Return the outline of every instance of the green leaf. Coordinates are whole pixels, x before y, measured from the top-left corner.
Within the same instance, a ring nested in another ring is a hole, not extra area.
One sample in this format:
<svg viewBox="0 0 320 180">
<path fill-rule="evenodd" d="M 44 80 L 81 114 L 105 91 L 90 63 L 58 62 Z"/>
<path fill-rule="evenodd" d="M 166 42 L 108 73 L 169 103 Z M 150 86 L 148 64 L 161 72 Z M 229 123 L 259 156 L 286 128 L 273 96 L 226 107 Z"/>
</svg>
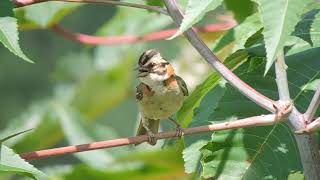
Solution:
<svg viewBox="0 0 320 180">
<path fill-rule="evenodd" d="M 0 17 L 13 16 L 13 11 L 14 5 L 12 1 L 8 0 L 4 0 L 0 1 Z"/>
<path fill-rule="evenodd" d="M 314 80 L 308 83 L 301 87 L 302 90 L 309 90 L 316 91 L 317 89 L 320 85 L 320 79 L 315 79 L 317 80 Z"/>
<path fill-rule="evenodd" d="M 163 1 L 155 0 L 145 0 L 148 2 L 145 4 L 152 6 L 156 6 L 163 7 L 164 5 Z"/>
<path fill-rule="evenodd" d="M 320 46 L 320 21 L 320 9 L 314 9 L 304 14 L 300 22 L 296 25 L 295 30 L 292 34 L 293 35 L 298 37 L 309 43 L 311 46 L 316 47 Z"/>
<path fill-rule="evenodd" d="M 7 48 L 13 53 L 19 57 L 29 62 L 33 63 L 22 51 L 19 45 L 19 42 L 17 26 L 17 21 L 15 18 L 11 17 L 0 17 L 0 40 L 6 48 Z"/>
<path fill-rule="evenodd" d="M 58 116 L 62 126 L 65 135 L 70 144 L 84 144 L 93 142 L 97 141 L 93 133 L 97 131 L 97 127 L 94 128 L 84 121 L 80 114 L 71 108 L 59 103 L 55 103 L 54 108 Z M 91 166 L 98 168 L 104 168 L 115 159 L 107 151 L 103 150 L 101 151 L 91 151 L 75 154 L 74 155 Z M 106 133 L 106 138 L 110 138 L 115 137 L 114 133 L 106 128 L 105 129 Z"/>
<path fill-rule="evenodd" d="M 302 1 L 300 0 L 277 0 L 273 1 L 265 0 L 257 0 L 259 7 L 260 14 L 261 18 L 264 28 L 263 32 L 265 44 L 267 55 L 267 62 L 264 74 L 266 74 L 272 65 L 276 57 L 279 50 L 282 49 L 285 43 L 291 34 L 294 30 L 295 26 L 299 21 L 304 9 L 309 2 L 312 2 L 309 0 Z"/>
<path fill-rule="evenodd" d="M 252 36 L 262 28 L 262 25 L 259 18 L 259 14 L 256 13 L 248 17 L 240 24 L 234 28 L 229 30 L 226 34 L 221 37 L 215 44 L 213 50 L 215 52 L 219 51 L 227 45 L 234 43 L 234 45 L 231 51 L 231 53 L 233 53 L 238 50 L 240 49 L 244 49 L 245 47 L 244 46 L 248 38 Z"/>
<path fill-rule="evenodd" d="M 198 106 L 202 98 L 215 86 L 216 86 L 221 79 L 221 76 L 216 72 L 214 72 L 202 83 L 196 87 L 196 89 L 188 96 L 184 102 L 182 108 L 177 112 L 177 116 L 178 120 L 183 127 L 188 127 L 189 123 L 190 123 L 193 111 L 194 108 Z M 224 63 L 228 68 L 233 70 L 246 61 L 248 56 L 247 52 L 244 50 L 239 50 L 227 58 Z"/>
<path fill-rule="evenodd" d="M 168 39 L 172 39 L 180 35 L 185 31 L 190 28 L 194 24 L 201 20 L 204 15 L 208 12 L 217 8 L 222 2 L 222 0 L 189 0 L 188 3 L 188 4 L 184 18 L 177 32 L 171 37 Z"/>
<path fill-rule="evenodd" d="M 26 7 L 22 8 L 25 10 L 25 17 L 35 23 L 42 27 L 48 27 L 60 21 L 63 17 L 69 13 L 70 13 L 76 8 L 80 6 L 80 4 L 61 2 L 42 2 L 44 3 L 35 4 L 31 6 Z"/>
<path fill-rule="evenodd" d="M 30 177 L 34 177 L 34 179 L 45 179 L 46 177 L 46 175 L 21 158 L 18 154 L 14 153 L 13 150 L 3 145 L 1 145 L 0 156 L 0 171 L 12 172 L 16 172 L 21 173 Z"/>
<path fill-rule="evenodd" d="M 233 12 L 233 15 L 235 19 L 239 22 L 240 22 L 244 21 L 247 17 L 254 13 L 255 9 L 255 3 L 249 0 L 242 0 L 240 4 L 239 1 L 235 0 L 224 0 L 224 2 L 226 6 L 227 9 Z"/>
<path fill-rule="evenodd" d="M 185 172 L 188 173 L 192 173 L 196 171 L 199 166 L 199 161 L 201 157 L 201 154 L 200 149 L 209 142 L 205 141 L 199 141 L 191 145 L 183 150 L 183 157 L 185 164 L 184 162 Z"/>
<path fill-rule="evenodd" d="M 205 146 L 202 150 L 203 157 L 201 161 L 203 171 L 202 175 L 204 178 L 225 179 L 263 179 L 267 178 L 276 179 L 287 179 L 293 172 L 302 171 L 302 167 L 292 131 L 287 127 L 286 122 L 272 126 L 264 127 L 255 127 L 249 128 L 215 132 L 212 136 L 212 141 Z M 320 53 L 318 49 L 314 49 L 286 57 L 289 86 L 290 92 L 297 108 L 302 112 L 307 108 L 312 97 L 313 93 L 309 91 L 303 91 L 300 87 L 311 82 L 320 77 L 320 68 L 318 60 L 312 57 L 318 57 Z M 209 114 L 209 118 L 214 124 L 223 121 L 232 121 L 238 119 L 267 113 L 266 111 L 255 104 L 229 85 L 226 91 L 220 101 L 218 106 Z M 252 71 L 241 75 L 239 77 L 253 87 L 272 99 L 278 99 L 278 94 L 273 70 L 264 77 L 262 74 L 265 64 L 261 64 Z M 246 69 L 249 64 L 245 64 L 236 70 Z M 199 109 L 200 113 L 203 110 Z"/>
<path fill-rule="evenodd" d="M 34 129 L 29 129 L 27 130 L 26 130 L 19 132 L 16 133 L 8 136 L 1 139 L 0 140 L 0 144 L 7 140 L 19 135 L 27 132 L 32 130 Z"/>
</svg>

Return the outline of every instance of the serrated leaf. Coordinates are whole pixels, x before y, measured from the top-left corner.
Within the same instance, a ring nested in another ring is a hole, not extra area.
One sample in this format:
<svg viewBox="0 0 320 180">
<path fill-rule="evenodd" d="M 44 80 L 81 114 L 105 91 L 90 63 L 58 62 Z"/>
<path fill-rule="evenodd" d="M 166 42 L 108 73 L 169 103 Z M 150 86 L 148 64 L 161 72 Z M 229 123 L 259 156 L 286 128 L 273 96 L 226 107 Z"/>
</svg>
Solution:
<svg viewBox="0 0 320 180">
<path fill-rule="evenodd" d="M 304 9 L 309 2 L 312 2 L 309 0 L 302 1 L 300 0 L 277 0 L 273 1 L 265 0 L 257 0 L 259 7 L 260 14 L 261 18 L 264 28 L 263 32 L 265 44 L 267 55 L 267 62 L 264 74 L 266 74 L 272 65 L 274 61 L 279 50 L 282 49 L 286 41 L 290 35 L 294 30 L 295 26 L 299 21 Z"/>
<path fill-rule="evenodd" d="M 296 25 L 295 30 L 292 34 L 293 35 L 298 37 L 309 43 L 310 45 L 314 47 L 318 47 L 320 44 L 320 13 L 320 9 L 314 9 L 304 14 L 300 22 Z"/>
<path fill-rule="evenodd" d="M 215 132 L 212 136 L 212 142 L 202 149 L 203 157 L 201 161 L 203 169 L 203 177 L 207 178 L 222 179 L 287 179 L 293 172 L 302 170 L 298 149 L 295 144 L 294 137 L 291 131 L 284 122 L 273 126 L 263 127 L 256 127 L 226 131 Z M 308 106 L 314 92 L 307 91 L 303 91 L 300 87 L 313 81 L 319 78 L 320 74 L 320 68 L 318 60 L 314 58 L 320 55 L 318 49 L 314 49 L 286 57 L 288 67 L 287 71 L 290 91 L 296 106 L 303 113 Z M 259 107 L 229 85 L 228 88 L 216 109 L 210 113 L 209 117 L 213 123 L 224 121 L 230 121 L 238 119 L 268 113 L 263 109 Z M 261 64 L 257 69 L 239 76 L 239 77 L 253 87 L 272 99 L 278 98 L 277 88 L 273 71 L 263 78 L 262 74 L 265 65 Z M 246 64 L 245 67 L 250 65 Z"/>
<path fill-rule="evenodd" d="M 201 153 L 200 150 L 203 146 L 207 144 L 207 141 L 199 141 L 191 145 L 183 150 L 183 157 L 185 164 L 184 162 L 185 172 L 188 173 L 192 173 L 196 171 L 198 166 L 199 166 L 199 161 L 201 157 Z"/>
<path fill-rule="evenodd" d="M 44 3 L 35 4 L 31 6 L 26 7 L 22 8 L 25 10 L 25 17 L 35 23 L 42 27 L 47 27 L 56 23 L 60 21 L 65 15 L 69 13 L 73 10 L 81 5 L 81 4 L 68 3 L 62 2 L 42 2 Z"/>
<path fill-rule="evenodd" d="M 224 35 L 214 44 L 213 51 L 216 52 L 220 50 L 225 47 L 225 46 L 230 44 L 233 43 L 235 44 L 230 52 L 230 53 L 234 53 L 236 51 L 240 49 L 244 49 L 244 46 L 248 38 L 252 36 L 262 28 L 262 25 L 259 18 L 259 14 L 256 13 L 248 17 L 240 24 L 234 28 L 229 30 L 228 31 L 225 35 Z"/>
<path fill-rule="evenodd" d="M 6 48 L 7 48 L 13 53 L 19 57 L 25 60 L 25 61 L 33 63 L 22 51 L 19 45 L 19 42 L 17 26 L 17 21 L 15 18 L 11 17 L 0 17 L 0 40 Z"/>
<path fill-rule="evenodd" d="M 196 87 L 196 89 L 192 92 L 190 96 L 187 97 L 183 104 L 183 105 L 177 113 L 177 116 L 178 120 L 183 127 L 187 127 L 189 124 L 191 120 L 191 119 L 187 117 L 192 113 L 194 108 L 198 106 L 202 98 L 215 86 L 216 86 L 221 79 L 221 76 L 216 72 L 214 72 L 202 83 Z M 227 58 L 224 63 L 228 68 L 233 70 L 235 69 L 243 63 L 245 62 L 248 56 L 247 52 L 244 50 L 239 50 Z"/>
<path fill-rule="evenodd" d="M 24 160 L 17 154 L 13 152 L 13 150 L 3 145 L 1 145 L 0 154 L 0 171 L 15 172 L 21 173 L 29 176 L 30 177 L 34 177 L 34 179 L 45 179 L 46 177 L 46 175 Z"/>
<path fill-rule="evenodd" d="M 186 10 L 185 15 L 181 24 L 177 32 L 171 37 L 168 39 L 172 39 L 180 35 L 185 31 L 190 28 L 194 24 L 201 20 L 204 15 L 208 12 L 217 8 L 222 2 L 222 0 L 189 0 L 188 3 L 187 9 Z"/>
</svg>

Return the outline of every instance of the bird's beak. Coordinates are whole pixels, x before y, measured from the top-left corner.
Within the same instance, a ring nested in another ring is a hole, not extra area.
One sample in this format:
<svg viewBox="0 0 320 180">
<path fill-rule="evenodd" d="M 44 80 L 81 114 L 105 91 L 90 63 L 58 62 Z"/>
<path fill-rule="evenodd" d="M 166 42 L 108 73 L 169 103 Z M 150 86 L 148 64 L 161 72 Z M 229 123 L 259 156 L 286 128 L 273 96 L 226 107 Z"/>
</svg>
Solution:
<svg viewBox="0 0 320 180">
<path fill-rule="evenodd" d="M 143 77 L 147 76 L 150 72 L 150 69 L 146 67 L 142 66 L 138 66 L 140 67 L 136 67 L 135 70 L 138 70 L 138 74 L 137 77 Z"/>
</svg>

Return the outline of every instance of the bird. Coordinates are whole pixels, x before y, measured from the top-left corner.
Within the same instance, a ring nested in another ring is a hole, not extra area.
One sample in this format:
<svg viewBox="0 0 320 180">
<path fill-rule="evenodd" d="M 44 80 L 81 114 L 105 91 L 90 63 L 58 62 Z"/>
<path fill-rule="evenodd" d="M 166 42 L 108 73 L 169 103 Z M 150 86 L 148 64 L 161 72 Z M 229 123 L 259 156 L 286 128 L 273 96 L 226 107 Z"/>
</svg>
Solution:
<svg viewBox="0 0 320 180">
<path fill-rule="evenodd" d="M 183 104 L 185 96 L 189 95 L 187 86 L 185 82 L 182 78 L 175 74 L 173 66 L 164 58 L 163 58 L 158 50 L 151 49 L 146 51 L 140 56 L 137 69 L 138 73 L 137 77 L 140 83 L 136 88 L 136 97 L 141 115 L 140 123 L 137 132 L 137 136 L 148 134 L 148 143 L 151 145 L 155 145 L 157 141 L 155 134 L 158 133 L 160 120 L 167 119 L 171 121 L 176 126 L 177 136 L 181 137 L 183 135 L 183 131 L 179 123 L 170 117 L 175 114 L 179 110 Z"/>
</svg>

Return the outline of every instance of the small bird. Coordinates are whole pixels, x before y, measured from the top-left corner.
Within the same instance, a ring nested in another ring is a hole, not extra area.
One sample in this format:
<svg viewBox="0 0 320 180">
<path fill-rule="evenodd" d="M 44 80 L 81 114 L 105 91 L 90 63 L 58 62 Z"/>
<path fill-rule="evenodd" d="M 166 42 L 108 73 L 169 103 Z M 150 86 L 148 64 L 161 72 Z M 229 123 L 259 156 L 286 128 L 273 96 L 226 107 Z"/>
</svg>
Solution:
<svg viewBox="0 0 320 180">
<path fill-rule="evenodd" d="M 173 66 L 161 56 L 157 50 L 152 49 L 146 51 L 140 56 L 137 69 L 138 71 L 138 77 L 140 84 L 136 88 L 136 96 L 141 114 L 141 118 L 138 130 L 136 135 L 141 135 L 148 134 L 148 143 L 151 145 L 156 145 L 157 140 L 154 134 L 158 132 L 160 120 L 163 119 L 168 119 L 176 125 L 177 131 L 177 136 L 182 136 L 183 132 L 180 125 L 170 117 L 174 114 L 181 108 L 184 100 L 184 96 L 188 96 L 188 90 L 186 84 L 183 79 L 175 74 Z"/>
</svg>

